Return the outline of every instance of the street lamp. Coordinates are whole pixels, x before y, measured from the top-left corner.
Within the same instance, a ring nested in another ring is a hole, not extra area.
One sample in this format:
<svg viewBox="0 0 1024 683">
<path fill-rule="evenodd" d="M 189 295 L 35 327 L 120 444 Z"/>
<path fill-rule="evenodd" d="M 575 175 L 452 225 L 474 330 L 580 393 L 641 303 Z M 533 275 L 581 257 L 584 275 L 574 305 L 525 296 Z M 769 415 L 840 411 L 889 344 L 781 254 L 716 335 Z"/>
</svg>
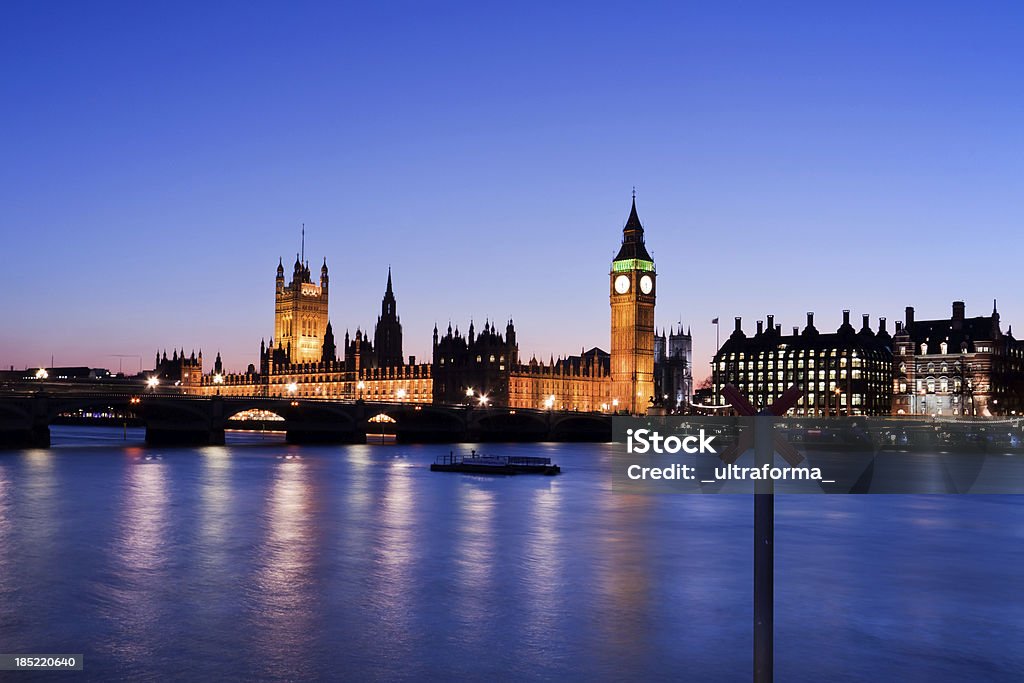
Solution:
<svg viewBox="0 0 1024 683">
<path fill-rule="evenodd" d="M 222 374 L 218 373 L 216 374 L 215 374 L 213 378 L 213 382 L 216 384 L 222 384 L 224 383 L 224 379 Z"/>
<path fill-rule="evenodd" d="M 466 393 L 465 395 L 470 398 L 474 396 L 475 392 L 473 388 L 469 387 L 471 388 L 467 388 Z"/>
<path fill-rule="evenodd" d="M 556 398 L 553 394 L 545 400 L 544 404 L 547 409 L 550 410 L 553 408 Z"/>
<path fill-rule="evenodd" d="M 151 390 L 155 390 L 159 385 L 159 378 L 155 376 L 152 376 L 147 379 L 147 387 Z"/>
<path fill-rule="evenodd" d="M 48 374 L 47 370 L 43 368 L 39 368 L 35 374 L 35 379 L 40 380 L 44 380 L 48 378 Z"/>
<path fill-rule="evenodd" d="M 357 398 L 362 401 L 363 396 L 363 392 L 365 388 L 365 382 L 361 380 L 357 382 L 357 389 L 359 393 Z"/>
<path fill-rule="evenodd" d="M 399 401 L 403 400 L 406 397 L 407 393 L 406 389 L 402 388 L 401 388 L 396 391 L 396 396 Z"/>
<path fill-rule="evenodd" d="M 291 382 L 286 385 L 286 389 L 288 393 L 293 395 L 297 392 L 298 388 L 297 383 Z"/>
<path fill-rule="evenodd" d="M 483 407 L 487 405 L 489 398 L 485 395 L 481 395 L 479 399 L 479 405 Z"/>
</svg>

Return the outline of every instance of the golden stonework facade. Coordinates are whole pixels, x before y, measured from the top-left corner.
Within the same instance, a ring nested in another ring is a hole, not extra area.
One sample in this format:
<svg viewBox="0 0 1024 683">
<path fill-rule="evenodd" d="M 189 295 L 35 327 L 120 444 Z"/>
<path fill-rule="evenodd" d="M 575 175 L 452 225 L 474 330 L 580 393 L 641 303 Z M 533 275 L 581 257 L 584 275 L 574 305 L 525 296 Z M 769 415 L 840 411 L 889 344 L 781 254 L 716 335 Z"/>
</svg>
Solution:
<svg viewBox="0 0 1024 683">
<path fill-rule="evenodd" d="M 274 337 L 286 351 L 291 363 L 311 363 L 321 361 L 323 341 L 328 321 L 328 303 L 329 285 L 328 270 L 325 258 L 322 266 L 319 284 L 313 283 L 308 263 L 301 263 L 297 254 L 291 282 L 286 285 L 283 264 L 279 261 L 276 280 Z"/>
<path fill-rule="evenodd" d="M 465 404 L 474 406 L 543 409 L 560 411 L 645 413 L 653 401 L 655 390 L 655 268 L 644 242 L 644 232 L 636 212 L 635 195 L 620 247 L 610 272 L 611 353 L 595 348 L 544 362 L 534 359 L 520 363 L 514 323 L 509 319 L 503 330 L 488 320 L 479 335 L 471 322 L 466 335 L 449 326 L 443 337 L 434 327 L 432 357 L 428 363 L 402 357 L 402 332 L 390 270 L 380 315 L 373 332 L 359 330 L 351 337 L 347 331 L 339 349 L 328 315 L 329 278 L 325 259 L 318 284 L 312 281 L 309 266 L 297 256 L 290 283 L 285 283 L 283 263 L 279 262 L 276 279 L 274 333 L 269 344 L 261 343 L 259 368 L 252 364 L 245 373 L 224 374 L 219 356 L 213 373 L 203 374 L 200 365 L 182 390 L 201 395 L 296 397 L 379 402 Z"/>
<path fill-rule="evenodd" d="M 654 367 L 656 274 L 653 260 L 644 244 L 644 231 L 637 214 L 634 195 L 632 208 L 624 230 L 622 245 L 612 264 L 610 276 L 611 330 L 611 370 L 612 392 L 619 401 L 625 401 L 623 408 L 632 414 L 643 414 L 654 401 Z"/>
</svg>

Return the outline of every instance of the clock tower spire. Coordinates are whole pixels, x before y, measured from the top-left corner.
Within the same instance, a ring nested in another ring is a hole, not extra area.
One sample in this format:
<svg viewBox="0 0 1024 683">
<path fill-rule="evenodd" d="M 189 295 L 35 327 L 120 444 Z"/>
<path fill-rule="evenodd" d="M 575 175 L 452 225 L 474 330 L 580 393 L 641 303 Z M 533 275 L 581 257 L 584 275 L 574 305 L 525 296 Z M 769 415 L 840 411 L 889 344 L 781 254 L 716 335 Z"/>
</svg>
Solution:
<svg viewBox="0 0 1024 683">
<path fill-rule="evenodd" d="M 632 414 L 645 414 L 654 394 L 654 319 L 656 271 L 653 260 L 646 248 L 644 240 L 644 230 L 637 213 L 634 190 L 631 210 L 623 231 L 622 244 L 611 266 L 610 280 L 611 330 L 611 373 L 613 398 L 617 400 L 619 408 L 627 410 Z"/>
</svg>

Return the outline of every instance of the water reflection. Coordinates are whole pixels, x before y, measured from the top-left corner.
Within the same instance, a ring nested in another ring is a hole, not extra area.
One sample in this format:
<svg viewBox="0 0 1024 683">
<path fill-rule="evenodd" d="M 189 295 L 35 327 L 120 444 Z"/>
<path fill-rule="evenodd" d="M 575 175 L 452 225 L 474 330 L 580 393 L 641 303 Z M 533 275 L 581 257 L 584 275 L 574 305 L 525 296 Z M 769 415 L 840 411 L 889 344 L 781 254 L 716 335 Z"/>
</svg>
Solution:
<svg viewBox="0 0 1024 683">
<path fill-rule="evenodd" d="M 0 641 L 85 643 L 94 680 L 742 680 L 749 677 L 752 500 L 746 496 L 629 496 L 610 490 L 610 464 L 593 445 L 560 444 L 551 452 L 566 472 L 557 478 L 491 478 L 429 473 L 428 464 L 449 447 L 343 447 L 174 449 L 161 460 L 152 449 L 45 452 L 0 459 Z M 1024 508 L 1016 497 L 779 496 L 776 505 L 776 639 L 779 681 L 824 680 L 841 670 L 885 680 L 1019 680 L 1024 660 L 1010 644 L 1024 639 L 1019 573 Z"/>
<path fill-rule="evenodd" d="M 57 508 L 57 481 L 54 456 L 46 450 L 37 449 L 25 452 L 24 458 L 26 481 L 19 489 L 25 505 L 25 510 L 18 520 L 23 540 L 23 562 L 40 562 L 34 570 L 46 571 L 48 553 L 53 550 L 53 540 L 58 536 L 60 521 Z"/>
<path fill-rule="evenodd" d="M 565 548 L 560 525 L 561 502 L 560 487 L 556 482 L 549 487 L 538 488 L 533 491 L 529 501 L 529 518 L 524 551 L 523 575 L 527 613 L 524 617 L 524 635 L 533 647 L 542 647 L 549 643 L 557 636 L 564 608 L 563 593 L 566 576 Z"/>
<path fill-rule="evenodd" d="M 393 461 L 387 468 L 379 501 L 377 518 L 371 522 L 377 527 L 377 537 L 374 543 L 374 561 L 371 571 L 373 582 L 370 600 L 378 620 L 379 631 L 376 635 L 396 657 L 400 655 L 399 648 L 408 647 L 413 628 L 411 621 L 413 610 L 410 605 L 412 592 L 420 583 L 415 574 L 415 555 L 419 541 L 416 537 L 416 499 L 412 482 L 412 472 L 402 461 Z"/>
<path fill-rule="evenodd" d="M 203 545 L 204 564 L 214 571 L 227 569 L 231 558 L 232 549 L 230 541 L 231 514 L 232 504 L 231 471 L 232 461 L 226 448 L 215 446 L 201 449 L 202 461 L 200 492 L 200 538 Z"/>
<path fill-rule="evenodd" d="M 613 494 L 609 488 L 603 488 L 597 503 L 600 513 L 600 521 L 591 531 L 596 534 L 597 549 L 596 580 L 601 618 L 599 622 L 600 641 L 603 645 L 600 655 L 614 670 L 642 672 L 648 664 L 653 635 L 648 631 L 654 621 L 650 616 L 652 595 L 650 558 L 654 554 L 649 546 L 653 530 L 659 528 L 650 512 L 655 500 L 654 496 Z"/>
<path fill-rule="evenodd" d="M 101 606 L 115 629 L 113 641 L 101 645 L 109 648 L 117 659 L 130 665 L 142 666 L 156 655 L 167 605 L 152 594 L 167 571 L 170 522 L 169 518 L 166 463 L 133 458 L 124 469 L 124 482 L 117 529 L 112 550 L 115 566 L 109 582 L 103 587 L 99 597 Z"/>
<path fill-rule="evenodd" d="M 165 530 L 168 523 L 166 516 L 168 498 L 165 465 L 157 462 L 145 462 L 126 468 L 128 479 L 122 514 L 120 557 L 125 568 L 134 573 L 157 572 L 166 558 L 164 551 Z"/>
<path fill-rule="evenodd" d="M 254 631 L 262 657 L 260 661 L 261 677 L 280 675 L 287 670 L 302 679 L 308 673 L 309 653 L 305 646 L 314 625 L 318 609 L 316 591 L 315 555 L 311 498 L 310 469 L 303 460 L 282 460 L 277 463 L 262 521 L 266 535 L 260 547 L 250 603 L 255 612 Z"/>
<path fill-rule="evenodd" d="M 9 602 L 13 590 L 12 575 L 14 567 L 9 564 L 12 558 L 19 556 L 21 553 L 14 551 L 12 533 L 15 526 L 13 515 L 14 507 L 12 482 L 7 473 L 7 467 L 0 462 L 0 549 L 4 549 L 0 553 L 0 605 L 6 606 Z"/>
<path fill-rule="evenodd" d="M 458 587 L 456 602 L 458 622 L 469 628 L 459 635 L 466 643 L 472 644 L 487 639 L 487 634 L 483 627 L 490 623 L 492 616 L 489 611 L 493 585 L 500 570 L 495 564 L 494 493 L 484 486 L 494 485 L 491 480 L 478 482 L 468 479 L 459 487 L 454 568 L 454 585 Z"/>
</svg>

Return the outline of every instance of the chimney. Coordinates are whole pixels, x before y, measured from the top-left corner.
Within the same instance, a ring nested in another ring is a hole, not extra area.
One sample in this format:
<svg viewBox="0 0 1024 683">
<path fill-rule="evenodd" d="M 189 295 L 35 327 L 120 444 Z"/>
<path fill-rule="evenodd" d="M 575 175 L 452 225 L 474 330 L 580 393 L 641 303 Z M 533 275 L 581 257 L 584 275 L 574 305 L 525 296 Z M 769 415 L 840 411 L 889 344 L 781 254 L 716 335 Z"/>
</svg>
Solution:
<svg viewBox="0 0 1024 683">
<path fill-rule="evenodd" d="M 965 317 L 965 303 L 962 301 L 954 301 L 952 304 L 952 320 L 963 320 Z"/>
<path fill-rule="evenodd" d="M 798 336 L 799 334 L 799 330 L 798 326 L 794 326 L 793 329 L 793 336 Z"/>
<path fill-rule="evenodd" d="M 869 321 L 869 314 L 863 314 L 862 319 L 863 319 L 863 323 L 862 327 L 865 329 L 869 329 L 870 328 Z"/>
<path fill-rule="evenodd" d="M 901 334 L 903 325 L 901 321 L 896 321 L 895 324 L 895 330 L 897 335 Z"/>
<path fill-rule="evenodd" d="M 738 316 L 736 317 L 735 318 L 735 331 L 737 332 L 741 332 L 742 330 L 742 323 L 741 325 L 742 318 Z"/>
<path fill-rule="evenodd" d="M 880 317 L 879 320 L 879 326 L 878 330 L 880 334 L 886 332 L 886 318 L 884 317 Z"/>
<path fill-rule="evenodd" d="M 770 330 L 775 329 L 774 319 L 774 315 L 767 315 L 767 328 Z"/>
<path fill-rule="evenodd" d="M 763 333 L 763 321 L 758 320 L 756 324 L 757 330 L 757 335 L 762 335 Z"/>
<path fill-rule="evenodd" d="M 905 319 L 904 323 L 907 328 L 913 327 L 914 319 L 914 308 L 911 306 L 907 306 L 905 310 Z"/>
<path fill-rule="evenodd" d="M 850 309 L 843 309 L 843 326 L 850 326 Z"/>
</svg>

